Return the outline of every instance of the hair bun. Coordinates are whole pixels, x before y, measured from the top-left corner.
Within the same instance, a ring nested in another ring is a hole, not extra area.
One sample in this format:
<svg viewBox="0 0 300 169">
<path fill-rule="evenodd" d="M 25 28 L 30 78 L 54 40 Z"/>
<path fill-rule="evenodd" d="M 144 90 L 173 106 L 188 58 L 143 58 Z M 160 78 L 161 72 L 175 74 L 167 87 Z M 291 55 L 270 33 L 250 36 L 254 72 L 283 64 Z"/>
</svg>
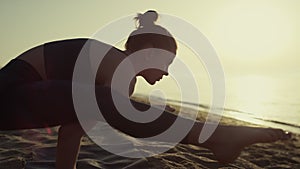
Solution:
<svg viewBox="0 0 300 169">
<path fill-rule="evenodd" d="M 137 17 L 133 18 L 138 22 L 138 26 L 136 27 L 141 28 L 155 25 L 155 21 L 157 21 L 158 17 L 158 13 L 156 11 L 152 10 L 149 10 L 143 14 L 139 13 L 138 12 Z"/>
</svg>

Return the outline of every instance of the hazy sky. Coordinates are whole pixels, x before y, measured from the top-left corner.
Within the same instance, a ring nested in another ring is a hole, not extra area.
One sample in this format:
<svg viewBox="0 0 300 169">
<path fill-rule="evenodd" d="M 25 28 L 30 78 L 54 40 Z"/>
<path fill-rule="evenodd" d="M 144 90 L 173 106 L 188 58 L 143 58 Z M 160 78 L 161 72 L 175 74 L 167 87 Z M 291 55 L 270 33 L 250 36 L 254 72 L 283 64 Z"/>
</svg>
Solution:
<svg viewBox="0 0 300 169">
<path fill-rule="evenodd" d="M 0 55 L 0 65 L 3 65 L 16 56 L 26 50 L 39 44 L 49 41 L 60 39 L 79 37 L 90 37 L 93 33 L 106 24 L 118 18 L 139 12 L 144 12 L 148 9 L 154 9 L 159 12 L 174 15 L 184 19 L 198 28 L 209 39 L 216 50 L 224 67 L 225 74 L 229 75 L 236 74 L 298 75 L 300 72 L 300 1 L 296 0 L 225 0 L 221 1 L 213 0 L 193 0 L 189 1 L 159 0 L 145 0 L 125 1 L 115 0 L 103 1 L 99 0 L 79 1 L 68 0 L 63 1 L 55 0 L 28 0 L 24 1 L 14 0 L 2 0 L 0 3 L 0 20 L 1 24 L 0 33 L 0 42 L 1 46 Z"/>
</svg>

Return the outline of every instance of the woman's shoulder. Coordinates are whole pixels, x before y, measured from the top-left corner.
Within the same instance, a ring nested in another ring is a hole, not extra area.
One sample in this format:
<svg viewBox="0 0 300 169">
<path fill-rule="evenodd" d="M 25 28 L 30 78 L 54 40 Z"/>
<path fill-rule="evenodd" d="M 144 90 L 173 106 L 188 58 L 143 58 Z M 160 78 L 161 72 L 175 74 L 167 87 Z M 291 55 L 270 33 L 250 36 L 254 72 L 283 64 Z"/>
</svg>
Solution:
<svg viewBox="0 0 300 169">
<path fill-rule="evenodd" d="M 96 39 L 88 38 L 71 38 L 73 39 L 68 39 L 56 40 L 44 43 L 44 47 L 49 48 L 62 48 L 66 51 L 69 47 L 70 48 L 74 50 L 74 48 L 82 49 L 83 48 L 87 48 L 90 52 L 99 53 L 97 54 L 102 53 L 105 55 L 117 55 L 121 56 L 125 55 L 123 51 L 111 45 L 104 42 L 100 41 Z"/>
</svg>

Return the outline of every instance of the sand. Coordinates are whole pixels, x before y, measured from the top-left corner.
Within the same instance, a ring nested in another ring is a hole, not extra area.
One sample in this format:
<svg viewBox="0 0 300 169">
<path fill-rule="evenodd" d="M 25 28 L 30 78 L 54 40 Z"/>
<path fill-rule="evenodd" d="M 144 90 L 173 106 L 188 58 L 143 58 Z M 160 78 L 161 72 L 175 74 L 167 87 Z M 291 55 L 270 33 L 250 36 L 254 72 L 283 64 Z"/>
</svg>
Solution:
<svg viewBox="0 0 300 169">
<path fill-rule="evenodd" d="M 121 157 L 108 152 L 101 148 L 91 141 L 88 137 L 84 137 L 82 141 L 82 145 L 77 165 L 77 169 L 94 169 L 99 168 L 110 169 L 127 168 L 125 169 L 158 168 L 170 169 L 199 168 L 268 168 L 273 169 L 278 168 L 300 168 L 300 135 L 293 134 L 292 139 L 285 141 L 278 141 L 274 143 L 262 144 L 257 144 L 246 147 L 237 160 L 233 163 L 224 165 L 217 162 L 214 158 L 213 154 L 207 149 L 191 145 L 186 145 L 180 144 L 166 152 L 155 156 L 139 159 Z M 7 131 L 0 131 L 0 169 L 51 169 L 55 168 L 55 150 L 57 135 L 57 126 L 56 128 Z M 221 124 L 243 126 L 254 126 L 256 125 L 224 117 L 221 122 Z M 204 120 L 206 116 L 207 112 L 199 112 L 198 120 Z M 132 139 L 128 139 L 128 136 L 121 134 L 125 144 L 129 144 Z M 146 146 L 153 146 L 160 147 L 168 146 L 168 143 L 160 143 Z M 103 127 L 103 133 L 107 129 Z M 126 153 L 132 153 L 136 150 L 134 150 Z"/>
</svg>

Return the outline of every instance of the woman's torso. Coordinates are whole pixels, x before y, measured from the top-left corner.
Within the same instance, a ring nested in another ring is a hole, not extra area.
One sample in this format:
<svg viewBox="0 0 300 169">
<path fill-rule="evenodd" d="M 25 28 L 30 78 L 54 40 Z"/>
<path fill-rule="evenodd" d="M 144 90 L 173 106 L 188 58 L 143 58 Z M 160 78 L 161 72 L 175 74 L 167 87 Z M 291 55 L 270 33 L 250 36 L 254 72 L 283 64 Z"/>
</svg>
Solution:
<svg viewBox="0 0 300 169">
<path fill-rule="evenodd" d="M 95 81 L 97 85 L 110 86 L 113 74 L 116 68 L 120 63 L 126 56 L 123 52 L 107 44 L 100 42 L 96 40 L 88 39 L 69 39 L 71 40 L 66 40 L 50 42 L 36 47 L 29 50 L 25 52 L 16 58 L 16 60 L 24 61 L 33 67 L 36 72 L 40 77 L 33 80 L 59 80 L 72 81 L 73 77 L 74 68 L 78 57 L 86 59 L 88 67 L 83 67 L 86 69 L 90 69 L 88 73 L 92 74 L 93 72 L 97 73 Z M 135 77 L 130 85 L 130 96 L 133 92 L 135 81 Z M 95 69 L 94 67 L 98 65 L 94 65 L 97 60 L 99 61 L 99 56 L 102 60 L 100 66 Z M 0 71 L 0 75 L 8 72 L 4 70 L 8 67 L 6 66 Z M 12 68 L 12 62 L 10 66 Z M 22 74 L 18 75 L 22 77 Z M 21 81 L 16 83 L 22 83 Z"/>
</svg>

